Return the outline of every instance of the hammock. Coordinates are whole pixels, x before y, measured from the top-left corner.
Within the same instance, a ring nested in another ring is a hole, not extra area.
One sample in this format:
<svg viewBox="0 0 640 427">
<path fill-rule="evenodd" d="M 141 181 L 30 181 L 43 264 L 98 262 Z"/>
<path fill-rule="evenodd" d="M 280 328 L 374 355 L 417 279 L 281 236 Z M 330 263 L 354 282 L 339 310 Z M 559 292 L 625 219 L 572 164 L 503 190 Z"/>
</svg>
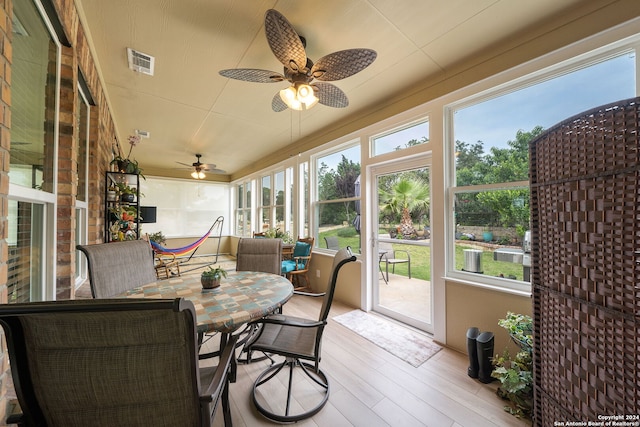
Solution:
<svg viewBox="0 0 640 427">
<path fill-rule="evenodd" d="M 219 229 L 219 235 L 213 237 L 218 237 L 218 247 L 216 251 L 214 263 L 217 262 L 219 251 L 223 221 L 224 221 L 223 216 L 219 216 L 212 225 L 205 235 L 189 245 L 177 248 L 166 248 L 155 242 L 151 241 L 150 242 L 155 253 L 159 255 L 170 255 L 181 256 L 186 254 L 192 252 L 190 256 L 185 260 L 180 263 L 187 263 L 194 255 L 200 245 L 206 241 L 217 226 Z"/>
</svg>

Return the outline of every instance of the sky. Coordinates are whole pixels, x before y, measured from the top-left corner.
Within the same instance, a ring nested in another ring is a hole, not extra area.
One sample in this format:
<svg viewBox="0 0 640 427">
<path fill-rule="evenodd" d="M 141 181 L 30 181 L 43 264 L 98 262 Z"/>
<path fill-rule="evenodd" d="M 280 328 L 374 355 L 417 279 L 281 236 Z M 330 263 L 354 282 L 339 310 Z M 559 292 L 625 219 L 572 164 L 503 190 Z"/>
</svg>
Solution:
<svg viewBox="0 0 640 427">
<path fill-rule="evenodd" d="M 518 130 L 529 131 L 539 125 L 548 128 L 574 115 L 601 105 L 635 96 L 635 56 L 627 53 L 589 67 L 581 69 L 541 83 L 457 110 L 454 114 L 454 139 L 472 144 L 478 141 L 483 141 L 485 154 L 493 146 L 504 148 L 508 146 L 507 141 L 514 140 Z M 415 139 L 421 140 L 423 135 L 428 132 L 428 122 L 384 137 L 376 148 L 377 153 L 391 151 L 397 146 L 404 146 L 408 140 Z M 353 147 L 343 152 L 330 155 L 322 159 L 333 170 L 340 161 L 342 153 L 355 162 L 359 162 L 359 147 Z"/>
<path fill-rule="evenodd" d="M 455 139 L 472 144 L 478 141 L 483 141 L 486 153 L 491 146 L 506 147 L 506 142 L 514 139 L 518 130 L 530 131 L 538 125 L 548 128 L 574 115 L 605 104 L 635 96 L 635 57 L 626 54 L 595 65 L 497 98 L 456 111 L 454 118 L 454 129 Z"/>
</svg>

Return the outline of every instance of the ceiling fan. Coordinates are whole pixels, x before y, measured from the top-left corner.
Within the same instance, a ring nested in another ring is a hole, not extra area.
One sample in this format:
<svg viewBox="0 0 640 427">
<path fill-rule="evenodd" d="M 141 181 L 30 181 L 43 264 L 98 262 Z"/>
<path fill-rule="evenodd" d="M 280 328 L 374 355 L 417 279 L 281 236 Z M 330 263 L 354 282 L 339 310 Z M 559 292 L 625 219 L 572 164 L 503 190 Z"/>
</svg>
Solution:
<svg viewBox="0 0 640 427">
<path fill-rule="evenodd" d="M 284 66 L 284 73 L 258 69 L 226 69 L 219 72 L 222 76 L 243 81 L 266 83 L 280 82 L 286 80 L 292 85 L 276 94 L 272 101 L 272 109 L 277 112 L 283 111 L 289 108 L 300 110 L 308 109 L 317 103 L 336 108 L 347 108 L 349 101 L 344 92 L 335 85 L 325 82 L 343 79 L 361 71 L 372 63 L 378 55 L 374 50 L 362 48 L 343 50 L 324 56 L 314 63 L 307 56 L 305 50 L 306 42 L 304 38 L 298 35 L 294 28 L 284 16 L 274 9 L 268 9 L 265 15 L 265 34 L 270 47 L 275 56 Z"/>
<path fill-rule="evenodd" d="M 201 154 L 195 154 L 197 161 L 191 164 L 188 164 L 180 162 L 175 162 L 177 163 L 186 166 L 190 169 L 192 168 L 194 169 L 191 175 L 194 179 L 204 179 L 206 176 L 204 172 L 209 172 L 219 174 L 226 174 L 226 171 L 219 169 L 217 169 L 215 164 L 206 164 L 200 162 Z"/>
</svg>

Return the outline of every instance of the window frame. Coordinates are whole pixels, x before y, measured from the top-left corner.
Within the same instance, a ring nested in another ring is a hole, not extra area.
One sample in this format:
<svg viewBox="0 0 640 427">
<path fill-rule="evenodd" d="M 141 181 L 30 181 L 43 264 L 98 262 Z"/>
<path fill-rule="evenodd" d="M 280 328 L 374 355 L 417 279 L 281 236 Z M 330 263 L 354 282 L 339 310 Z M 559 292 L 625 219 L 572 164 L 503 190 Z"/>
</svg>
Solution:
<svg viewBox="0 0 640 427">
<path fill-rule="evenodd" d="M 39 0 L 32 0 L 49 34 L 51 42 L 56 46 L 55 94 L 52 142 L 54 146 L 52 152 L 53 159 L 52 164 L 53 169 L 52 192 L 44 191 L 15 184 L 9 183 L 8 199 L 13 201 L 30 203 L 38 209 L 38 218 L 42 219 L 41 223 L 35 225 L 37 233 L 41 235 L 33 240 L 38 244 L 37 248 L 33 248 L 41 253 L 38 266 L 31 266 L 31 278 L 33 285 L 30 290 L 31 301 L 40 301 L 55 300 L 56 294 L 56 275 L 57 253 L 55 249 L 57 244 L 56 231 L 58 174 L 58 151 L 59 129 L 61 75 L 62 59 L 62 43 L 46 10 Z"/>
<path fill-rule="evenodd" d="M 473 106 L 527 87 L 530 87 L 575 71 L 589 67 L 625 54 L 633 54 L 635 58 L 636 77 L 640 75 L 639 57 L 640 47 L 640 33 L 632 37 L 600 47 L 588 52 L 572 56 L 520 76 L 495 85 L 489 85 L 487 89 L 474 92 L 472 88 L 468 88 L 470 95 L 444 104 L 443 115 L 445 134 L 445 192 L 446 212 L 445 269 L 446 279 L 453 279 L 459 282 L 527 295 L 531 295 L 531 283 L 527 282 L 456 270 L 455 245 L 456 222 L 455 217 L 455 205 L 456 195 L 462 193 L 514 189 L 529 187 L 529 180 L 479 185 L 456 186 L 455 144 L 456 138 L 454 131 L 454 115 L 457 110 Z M 636 78 L 636 94 L 639 94 L 640 79 Z M 494 76 L 488 80 L 501 78 Z"/>
<path fill-rule="evenodd" d="M 77 187 L 78 195 L 82 192 L 84 201 L 76 196 L 76 245 L 82 245 L 87 243 L 88 229 L 88 219 L 89 193 L 88 189 L 89 163 L 89 152 L 92 108 L 88 99 L 88 95 L 82 85 L 78 83 L 77 88 L 79 105 L 87 111 L 85 119 L 85 131 L 84 135 L 80 133 L 82 126 L 78 126 L 78 183 Z M 86 257 L 76 250 L 76 260 L 75 283 L 76 289 L 83 284 L 88 276 L 88 266 Z M 80 167 L 84 168 L 83 172 L 85 177 L 84 188 L 80 188 L 80 178 L 81 174 Z M 83 152 L 80 148 L 84 144 L 84 160 L 82 163 L 79 155 Z M 78 120 L 82 119 L 82 116 L 78 110 Z"/>
</svg>

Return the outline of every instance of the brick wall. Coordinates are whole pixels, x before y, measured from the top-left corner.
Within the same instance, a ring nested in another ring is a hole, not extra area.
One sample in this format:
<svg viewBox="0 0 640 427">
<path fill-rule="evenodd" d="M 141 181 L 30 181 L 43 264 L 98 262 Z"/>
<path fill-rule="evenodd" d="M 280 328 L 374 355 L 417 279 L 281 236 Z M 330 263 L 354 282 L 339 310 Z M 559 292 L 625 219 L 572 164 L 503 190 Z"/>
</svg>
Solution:
<svg viewBox="0 0 640 427">
<path fill-rule="evenodd" d="M 76 126 L 76 99 L 79 95 L 77 89 L 77 65 L 72 48 L 63 47 L 61 57 L 59 133 L 58 147 L 57 192 L 57 258 L 56 299 L 70 299 L 74 297 L 75 240 L 75 230 L 76 212 L 75 208 L 78 173 L 77 154 L 79 142 L 78 130 Z"/>
</svg>

